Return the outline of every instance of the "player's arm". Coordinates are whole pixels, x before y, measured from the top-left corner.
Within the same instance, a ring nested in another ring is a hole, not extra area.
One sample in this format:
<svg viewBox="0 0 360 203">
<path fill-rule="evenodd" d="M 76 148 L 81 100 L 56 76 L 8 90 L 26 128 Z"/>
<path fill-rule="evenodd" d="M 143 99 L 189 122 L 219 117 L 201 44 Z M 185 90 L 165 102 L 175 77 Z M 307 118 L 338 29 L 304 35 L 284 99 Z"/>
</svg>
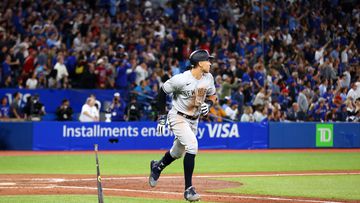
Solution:
<svg viewBox="0 0 360 203">
<path fill-rule="evenodd" d="M 165 82 L 163 86 L 159 88 L 159 90 L 157 100 L 159 114 L 158 119 L 157 131 L 159 134 L 163 134 L 165 133 L 166 119 L 167 121 L 166 114 L 166 95 L 174 92 L 178 85 L 177 81 L 179 81 L 176 75 Z"/>
<path fill-rule="evenodd" d="M 217 99 L 217 96 L 215 95 L 208 95 L 205 100 L 205 101 L 201 106 L 201 113 L 203 116 L 207 115 L 210 110 L 211 106 L 213 106 L 215 103 Z"/>
<path fill-rule="evenodd" d="M 165 82 L 161 88 L 160 86 L 158 93 L 157 100 L 159 115 L 163 115 L 166 114 L 166 95 L 172 93 L 182 85 L 182 80 L 179 78 L 181 77 L 180 74 L 174 76 Z"/>
<path fill-rule="evenodd" d="M 167 95 L 163 89 L 163 87 L 160 87 L 158 93 L 157 101 L 159 113 L 159 115 L 162 115 L 166 113 L 166 95 Z"/>
<path fill-rule="evenodd" d="M 201 113 L 203 116 L 207 115 L 212 105 L 214 105 L 216 102 L 217 101 L 216 90 L 214 83 L 214 79 L 213 79 L 212 75 L 210 75 L 212 80 L 211 85 L 207 91 L 207 95 L 205 101 L 201 106 Z"/>
</svg>

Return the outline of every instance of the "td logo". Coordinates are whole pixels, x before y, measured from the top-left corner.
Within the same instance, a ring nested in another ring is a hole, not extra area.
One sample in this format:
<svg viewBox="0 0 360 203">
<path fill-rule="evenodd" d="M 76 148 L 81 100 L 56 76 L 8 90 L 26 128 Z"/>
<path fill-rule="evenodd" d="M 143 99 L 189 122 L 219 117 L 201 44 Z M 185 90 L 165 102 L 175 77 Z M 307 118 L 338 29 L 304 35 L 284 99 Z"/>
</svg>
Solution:
<svg viewBox="0 0 360 203">
<path fill-rule="evenodd" d="M 316 124 L 316 147 L 333 147 L 333 124 Z"/>
</svg>

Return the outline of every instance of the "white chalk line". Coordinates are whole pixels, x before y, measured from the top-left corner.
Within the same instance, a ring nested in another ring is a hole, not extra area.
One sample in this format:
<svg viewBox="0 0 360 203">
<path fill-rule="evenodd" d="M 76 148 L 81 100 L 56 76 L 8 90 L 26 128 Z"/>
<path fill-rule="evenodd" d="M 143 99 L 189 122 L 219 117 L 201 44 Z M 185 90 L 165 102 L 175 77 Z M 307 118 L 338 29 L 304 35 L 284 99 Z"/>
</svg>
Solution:
<svg viewBox="0 0 360 203">
<path fill-rule="evenodd" d="M 0 186 L 7 186 L 12 185 L 16 185 L 16 183 L 12 182 L 2 182 L 1 184 L 0 182 Z"/>
<path fill-rule="evenodd" d="M 263 174 L 248 174 L 218 175 L 197 175 L 192 177 L 197 178 L 229 178 L 250 177 L 276 177 L 299 176 L 324 176 L 347 175 L 360 175 L 360 172 L 321 172 L 315 173 L 317 172 L 313 173 L 285 173 Z M 66 182 L 81 181 L 93 181 L 97 179 L 95 178 L 75 178 L 77 179 L 71 178 L 67 179 L 63 178 L 21 178 L 16 180 L 31 181 L 46 181 L 54 183 Z M 102 177 L 102 180 L 141 180 L 149 178 L 146 176 L 131 176 L 127 177 L 123 176 L 124 177 Z M 161 179 L 174 179 L 183 178 L 183 176 L 161 176 Z M 0 178 L 0 181 L 9 181 L 14 179 L 6 178 L 4 179 Z"/>
<path fill-rule="evenodd" d="M 321 200 L 301 199 L 292 198 L 270 197 L 251 196 L 231 195 L 220 195 L 202 194 L 201 197 L 233 198 L 244 199 L 266 200 L 281 201 L 301 202 L 322 203 L 342 203 L 338 201 L 325 201 Z M 125 189 L 107 188 L 103 188 L 103 191 L 109 191 L 128 192 L 141 193 L 154 194 L 175 195 L 183 195 L 183 193 L 175 192 L 155 191 L 143 190 Z M 91 187 L 69 186 L 64 186 L 51 185 L 47 186 L 40 186 L 32 187 L 30 188 L 39 189 L 52 189 L 56 188 L 69 189 L 80 189 L 93 190 L 97 190 L 97 188 L 95 187 Z M 0 189 L 16 189 L 25 188 L 23 187 L 16 187 L 12 186 L 8 187 L 0 186 Z"/>
</svg>

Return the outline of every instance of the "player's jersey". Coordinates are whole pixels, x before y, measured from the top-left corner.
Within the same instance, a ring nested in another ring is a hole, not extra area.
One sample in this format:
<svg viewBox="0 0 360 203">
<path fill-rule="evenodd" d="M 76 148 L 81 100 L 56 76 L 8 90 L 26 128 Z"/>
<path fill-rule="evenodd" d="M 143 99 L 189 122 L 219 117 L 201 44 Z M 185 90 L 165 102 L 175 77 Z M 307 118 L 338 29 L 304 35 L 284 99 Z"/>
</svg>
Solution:
<svg viewBox="0 0 360 203">
<path fill-rule="evenodd" d="M 214 95 L 216 92 L 213 76 L 209 73 L 204 74 L 201 79 L 197 80 L 197 79 L 193 77 L 192 73 L 188 70 L 181 74 L 177 74 L 168 80 L 164 83 L 163 88 L 164 92 L 168 94 L 172 94 L 173 99 L 172 102 L 172 108 L 187 115 L 192 116 L 198 116 L 200 113 L 200 108 L 201 104 L 205 101 L 206 96 L 210 95 Z"/>
</svg>

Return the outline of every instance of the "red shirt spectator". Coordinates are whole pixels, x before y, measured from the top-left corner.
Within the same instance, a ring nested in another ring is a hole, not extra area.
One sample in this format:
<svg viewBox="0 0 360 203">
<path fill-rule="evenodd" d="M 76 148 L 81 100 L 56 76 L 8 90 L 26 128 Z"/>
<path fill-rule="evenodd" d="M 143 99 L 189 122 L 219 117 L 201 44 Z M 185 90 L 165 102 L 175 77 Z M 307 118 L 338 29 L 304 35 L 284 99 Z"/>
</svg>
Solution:
<svg viewBox="0 0 360 203">
<path fill-rule="evenodd" d="M 30 52 L 29 56 L 25 59 L 23 67 L 23 72 L 26 74 L 32 73 L 33 72 L 35 68 L 34 63 L 35 65 L 35 61 L 36 51 L 34 50 L 30 50 Z"/>
</svg>

